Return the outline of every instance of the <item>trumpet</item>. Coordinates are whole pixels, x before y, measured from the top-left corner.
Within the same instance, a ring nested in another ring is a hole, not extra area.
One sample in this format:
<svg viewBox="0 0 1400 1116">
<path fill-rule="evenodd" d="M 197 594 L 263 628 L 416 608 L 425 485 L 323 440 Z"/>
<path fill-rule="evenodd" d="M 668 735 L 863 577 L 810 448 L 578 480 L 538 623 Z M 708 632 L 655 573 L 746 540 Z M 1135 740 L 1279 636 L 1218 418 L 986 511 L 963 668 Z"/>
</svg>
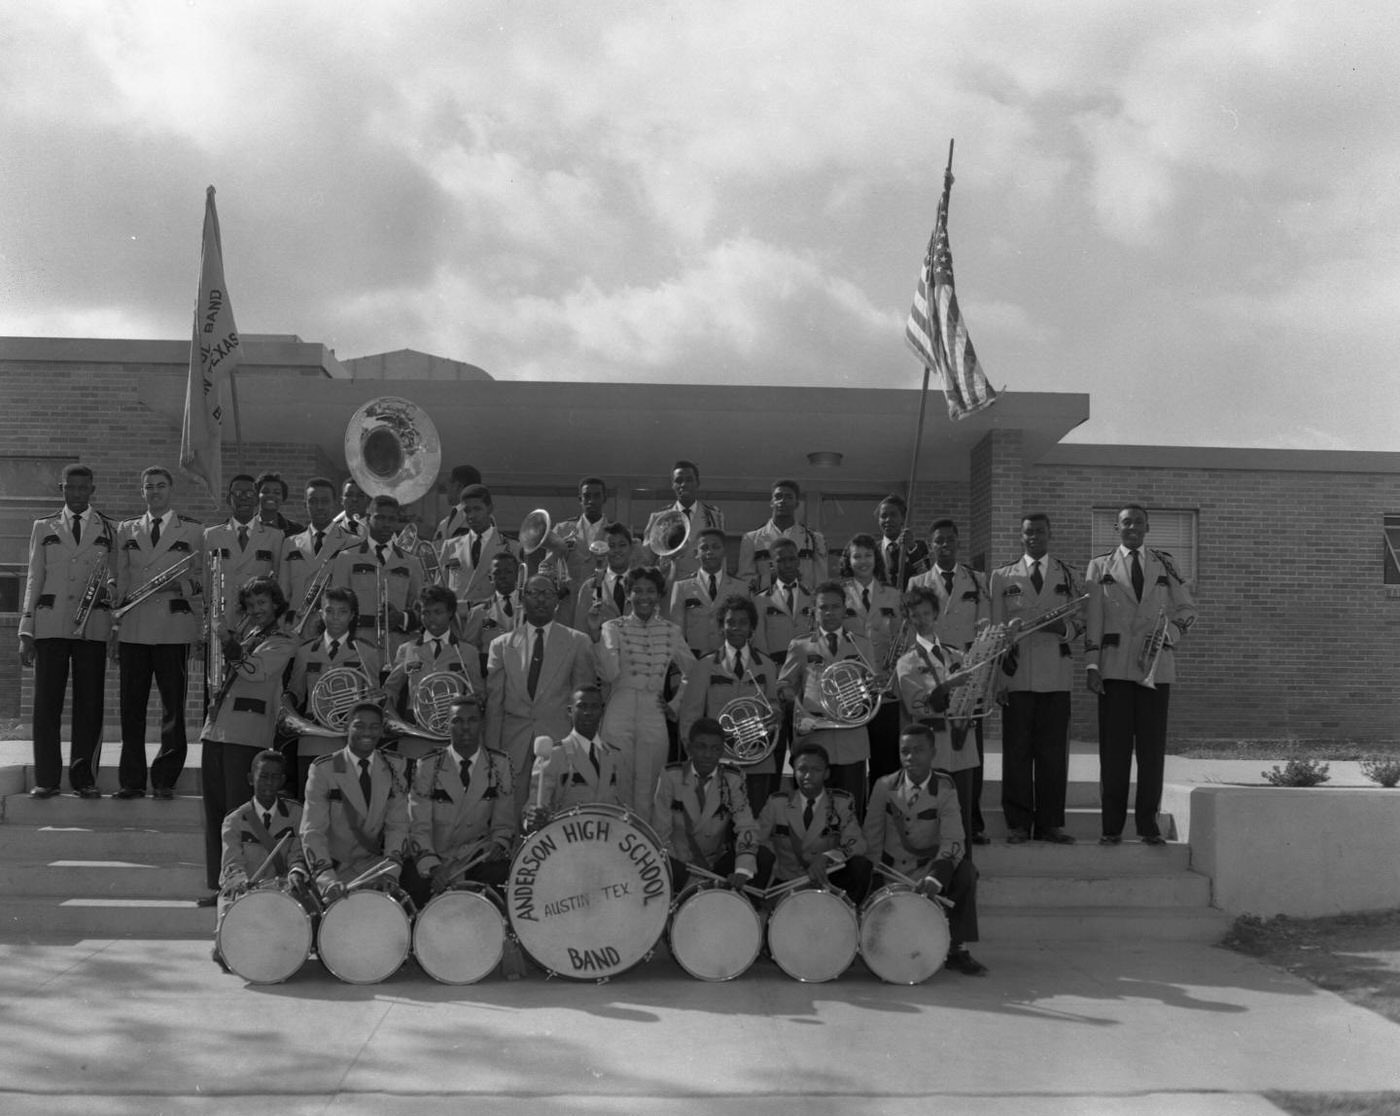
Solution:
<svg viewBox="0 0 1400 1116">
<path fill-rule="evenodd" d="M 331 553 L 306 586 L 302 601 L 297 612 L 297 619 L 293 626 L 293 631 L 299 636 L 303 635 L 310 618 L 319 607 L 322 598 L 331 578 L 333 561 L 340 550 Z M 351 546 L 358 545 L 359 539 L 348 544 Z"/>
<path fill-rule="evenodd" d="M 109 564 L 106 549 L 97 558 L 87 580 L 83 594 L 75 612 L 75 627 L 71 638 L 82 639 L 94 606 L 108 578 Z"/>
<path fill-rule="evenodd" d="M 197 557 L 196 553 L 190 553 L 181 558 L 166 569 L 155 575 L 131 593 L 120 606 L 112 610 L 111 614 L 113 621 L 118 621 L 127 613 L 153 595 L 180 578 L 188 574 Z"/>
<path fill-rule="evenodd" d="M 1166 639 L 1169 623 L 1164 606 L 1159 611 L 1151 630 L 1145 637 L 1138 658 L 1138 669 L 1144 671 L 1144 678 L 1137 684 L 1150 689 L 1156 689 L 1156 675 L 1163 649 L 1166 645 Z"/>
<path fill-rule="evenodd" d="M 719 712 L 717 719 L 724 733 L 726 758 L 737 764 L 745 766 L 755 764 L 767 758 L 776 746 L 779 724 L 776 713 L 749 668 L 744 679 L 754 687 L 754 694 L 737 696 L 725 704 Z"/>
</svg>

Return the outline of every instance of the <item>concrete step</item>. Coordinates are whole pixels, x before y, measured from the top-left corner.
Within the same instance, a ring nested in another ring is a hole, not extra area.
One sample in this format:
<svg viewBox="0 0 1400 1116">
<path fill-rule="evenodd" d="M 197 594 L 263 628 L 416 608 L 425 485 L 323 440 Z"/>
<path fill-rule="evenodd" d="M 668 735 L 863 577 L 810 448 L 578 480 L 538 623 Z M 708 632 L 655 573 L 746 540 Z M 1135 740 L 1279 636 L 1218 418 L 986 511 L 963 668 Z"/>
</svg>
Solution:
<svg viewBox="0 0 1400 1116">
<path fill-rule="evenodd" d="M 1099 784 L 1096 776 L 1092 779 L 1080 780 L 1071 779 L 1066 786 L 1066 807 L 1077 808 L 1087 807 L 1098 808 L 1100 804 Z M 984 810 L 1001 807 L 1002 781 L 998 778 L 985 778 L 983 784 L 983 788 L 981 800 Z M 1132 802 L 1137 789 L 1133 784 L 1129 790 L 1128 802 Z"/>
<path fill-rule="evenodd" d="M 0 933 L 9 938 L 45 940 L 66 939 L 76 940 L 130 937 L 153 938 L 212 938 L 215 921 L 215 909 L 197 907 L 193 900 L 148 897 L 106 898 L 7 897 L 0 909 Z"/>
<path fill-rule="evenodd" d="M 1150 907 L 1128 908 L 1074 907 L 1009 907 L 979 905 L 980 937 L 986 941 L 1088 941 L 1138 944 L 1147 941 L 1179 941 L 1214 943 L 1224 938 L 1233 921 L 1225 912 L 1209 907 Z"/>
<path fill-rule="evenodd" d="M 169 800 L 159 800 L 149 797 L 127 800 L 109 798 L 86 800 L 67 795 L 38 800 L 23 794 L 5 796 L 0 802 L 0 817 L 6 825 L 27 826 L 77 826 L 89 828 L 122 828 L 133 827 L 162 829 L 200 827 L 203 823 L 203 807 L 199 796 L 181 795 Z"/>
<path fill-rule="evenodd" d="M 176 794 L 198 796 L 201 792 L 201 773 L 199 767 L 185 766 L 175 784 Z M 105 795 L 114 794 L 120 787 L 118 771 L 115 765 L 116 752 L 111 754 L 110 766 L 99 766 L 97 777 L 98 788 Z M 22 769 L 23 784 L 21 789 L 26 793 L 35 784 L 33 764 L 25 764 Z M 62 785 L 63 791 L 68 792 L 67 774 L 65 769 Z"/>
<path fill-rule="evenodd" d="M 1102 832 L 1101 813 L 1099 807 L 1079 807 L 1066 809 L 1065 830 L 1079 840 L 1088 840 L 1096 842 Z M 1008 831 L 1002 809 L 998 805 L 994 807 L 983 806 L 983 816 L 987 835 L 994 839 L 1004 839 Z M 1164 834 L 1169 836 L 1173 834 L 1175 828 L 1170 816 L 1162 813 L 1159 817 L 1159 824 Z M 1133 841 L 1134 837 L 1133 822 L 1130 814 L 1125 831 L 1125 842 Z"/>
<path fill-rule="evenodd" d="M 108 859 L 7 860 L 0 864 L 0 896 L 53 897 L 91 896 L 108 898 L 138 895 L 156 898 L 191 899 L 203 894 L 205 876 L 202 862 L 158 863 Z"/>
<path fill-rule="evenodd" d="M 121 860 L 158 864 L 168 864 L 197 857 L 202 849 L 203 835 L 202 827 L 189 826 L 158 830 L 142 827 L 93 828 L 86 826 L 59 827 L 51 826 L 25 826 L 0 824 L 0 861 L 65 859 L 106 861 Z"/>
<path fill-rule="evenodd" d="M 1101 847 L 1094 838 L 1071 845 L 1059 845 L 1033 841 L 1013 846 L 998 838 L 991 845 L 972 847 L 972 858 L 983 876 L 1068 876 L 1080 878 L 1098 878 L 1168 874 L 1190 868 L 1190 850 L 1187 845 L 1173 842 L 1163 846 L 1149 847 L 1133 841 L 1114 847 Z"/>
<path fill-rule="evenodd" d="M 1188 871 L 1168 874 L 1125 876 L 1109 878 L 1079 878 L 1064 876 L 982 876 L 978 886 L 978 902 L 989 907 L 1028 908 L 1159 908 L 1208 906 L 1211 899 L 1211 882 L 1208 877 Z"/>
</svg>

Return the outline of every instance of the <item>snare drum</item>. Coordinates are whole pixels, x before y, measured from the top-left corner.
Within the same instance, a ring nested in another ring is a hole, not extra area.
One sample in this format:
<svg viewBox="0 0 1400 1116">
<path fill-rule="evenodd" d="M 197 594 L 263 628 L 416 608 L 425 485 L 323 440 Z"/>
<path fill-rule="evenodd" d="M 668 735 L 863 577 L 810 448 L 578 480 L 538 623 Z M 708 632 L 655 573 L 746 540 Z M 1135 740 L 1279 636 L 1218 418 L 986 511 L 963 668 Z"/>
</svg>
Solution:
<svg viewBox="0 0 1400 1116">
<path fill-rule="evenodd" d="M 322 917 L 317 940 L 318 955 L 326 968 L 341 981 L 354 984 L 372 984 L 385 980 L 399 969 L 410 953 L 412 903 L 406 894 L 397 889 L 392 891 L 362 890 L 354 891 L 332 903 Z"/>
<path fill-rule="evenodd" d="M 263 887 L 246 892 L 229 905 L 216 935 L 217 949 L 230 970 L 250 983 L 267 984 L 283 982 L 296 973 L 308 958 L 313 938 L 313 909 L 301 897 L 284 887 Z"/>
<path fill-rule="evenodd" d="M 762 946 L 763 930 L 761 917 L 742 893 L 709 880 L 690 884 L 678 897 L 672 912 L 668 933 L 668 945 L 675 960 L 690 976 L 707 981 L 727 981 L 740 976 L 753 964 Z"/>
<path fill-rule="evenodd" d="M 580 979 L 604 980 L 648 958 L 666 927 L 671 898 L 670 864 L 653 830 L 638 815 L 620 806 L 589 804 L 567 810 L 524 839 L 513 860 L 505 898 L 510 924 L 525 951 L 551 974 Z"/>
<path fill-rule="evenodd" d="M 493 888 L 479 883 L 468 882 L 443 891 L 426 904 L 415 921 L 412 937 L 413 952 L 421 968 L 437 982 L 457 985 L 475 983 L 490 974 L 501 960 L 505 942 L 504 902 Z"/>
<path fill-rule="evenodd" d="M 912 985 L 922 983 L 943 967 L 951 942 L 946 916 L 938 904 L 904 884 L 894 884 L 876 891 L 865 900 L 860 913 L 860 952 L 867 965 L 876 976 L 889 983 Z"/>
<path fill-rule="evenodd" d="M 782 898 L 772 912 L 768 927 L 768 943 L 773 959 L 787 975 L 802 982 L 825 982 L 839 977 L 855 958 L 858 945 L 858 924 L 855 906 L 848 897 L 833 890 L 812 888 L 793 891 Z"/>
</svg>

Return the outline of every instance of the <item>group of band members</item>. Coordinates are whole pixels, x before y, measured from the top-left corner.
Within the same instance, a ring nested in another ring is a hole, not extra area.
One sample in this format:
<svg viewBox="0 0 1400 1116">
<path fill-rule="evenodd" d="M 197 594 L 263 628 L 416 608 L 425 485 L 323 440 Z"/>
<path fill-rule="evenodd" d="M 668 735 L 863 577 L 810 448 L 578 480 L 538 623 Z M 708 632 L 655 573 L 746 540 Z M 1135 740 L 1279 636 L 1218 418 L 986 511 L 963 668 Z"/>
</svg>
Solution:
<svg viewBox="0 0 1400 1116">
<path fill-rule="evenodd" d="M 141 474 L 145 514 L 116 524 L 91 506 L 95 476 L 82 464 L 64 470 L 62 511 L 35 522 L 20 637 L 23 663 L 35 666 L 35 798 L 60 793 L 60 722 L 70 671 L 73 677 L 72 791 L 95 798 L 106 660 L 119 664 L 122 736 L 117 798 L 171 798 L 186 755 L 184 708 L 192 655 L 223 666 L 209 675 L 202 738 L 208 886 L 226 887 L 231 873 L 230 832 L 251 793 L 276 781 L 307 804 L 298 829 L 311 875 L 346 880 L 367 857 L 390 853 L 403 860 L 410 891 L 434 887 L 458 853 L 437 846 L 488 824 L 494 845 L 471 872 L 497 869 L 517 830 L 577 801 L 615 801 L 653 819 L 679 865 L 698 852 L 740 875 L 826 877 L 827 848 L 841 852 L 846 887 L 858 897 L 869 886 L 870 854 L 886 865 L 916 861 L 955 904 L 955 967 L 981 972 L 963 946 L 976 938 L 974 844 L 988 843 L 981 814 L 982 721 L 945 718 L 962 657 L 985 624 L 1028 621 L 1088 596 L 1088 603 L 1021 639 L 1001 663 L 994 694 L 1004 707 L 1003 803 L 1010 841 L 1064 842 L 1072 643 L 1083 636 L 1089 689 L 1099 698 L 1103 844 L 1121 842 L 1133 756 L 1138 761 L 1137 836 L 1155 845 L 1174 647 L 1196 617 L 1192 596 L 1169 555 L 1146 547 L 1147 511 L 1127 504 L 1116 520 L 1121 546 L 1091 561 L 1085 579 L 1050 552 L 1051 522 L 1040 513 L 1022 519 L 1023 557 L 987 576 L 958 561 L 958 525 L 946 518 L 932 524 L 928 546 L 908 538 L 905 501 L 890 495 L 876 509 L 877 533 L 855 535 L 842 551 L 839 580 L 827 577 L 825 539 L 795 519 L 801 489 L 788 479 L 773 484 L 770 522 L 743 536 L 737 574 L 726 570 L 723 513 L 701 499 L 698 467 L 676 463 L 673 506 L 691 525 L 685 551 L 658 557 L 623 524 L 605 520 L 606 482 L 591 476 L 579 482 L 579 512 L 530 563 L 494 523 L 491 492 L 472 468 L 456 472 L 460 497 L 429 543 L 405 550 L 398 501 L 317 477 L 305 484 L 305 527 L 282 515 L 288 487 L 277 474 L 237 475 L 227 484 L 228 520 L 207 528 L 173 510 L 175 479 L 159 466 Z M 304 719 L 319 677 L 347 665 L 375 682 L 372 700 L 356 706 L 345 734 L 278 734 L 284 708 Z M 782 727 L 776 749 L 748 768 L 718 762 L 720 710 L 736 696 L 753 696 Z M 888 697 L 868 725 L 833 725 L 819 700 L 823 671 L 842 659 L 866 664 Z M 457 676 L 466 699 L 453 707 L 449 742 L 413 735 L 411 695 L 418 679 L 444 671 Z M 163 707 L 158 755 L 146 769 L 146 710 L 153 678 Z M 247 818 L 258 843 L 274 833 Z M 796 788 L 781 789 L 787 759 Z"/>
</svg>

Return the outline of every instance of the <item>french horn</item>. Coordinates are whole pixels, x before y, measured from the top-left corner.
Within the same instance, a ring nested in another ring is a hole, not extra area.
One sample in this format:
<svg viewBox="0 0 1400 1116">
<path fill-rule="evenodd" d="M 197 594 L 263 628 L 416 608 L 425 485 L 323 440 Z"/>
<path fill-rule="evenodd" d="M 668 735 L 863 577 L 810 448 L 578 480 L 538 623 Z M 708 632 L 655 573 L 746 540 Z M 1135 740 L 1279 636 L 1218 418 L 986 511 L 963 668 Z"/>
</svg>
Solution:
<svg viewBox="0 0 1400 1116">
<path fill-rule="evenodd" d="M 369 699 L 373 686 L 367 675 L 353 667 L 343 666 L 326 671 L 317 681 L 310 694 L 307 705 L 312 718 L 307 718 L 284 706 L 279 714 L 279 727 L 300 735 L 327 737 L 343 737 L 347 732 L 351 712 L 356 704 Z"/>
<path fill-rule="evenodd" d="M 865 725 L 878 714 L 883 691 L 876 683 L 876 673 L 866 662 L 854 659 L 841 659 L 827 665 L 822 671 L 819 681 L 819 700 L 828 722 L 819 727 L 853 728 Z"/>
<path fill-rule="evenodd" d="M 724 733 L 724 758 L 741 766 L 753 765 L 762 761 L 772 754 L 776 745 L 779 726 L 775 711 L 760 691 L 753 695 L 742 695 L 727 702 L 719 712 L 717 719 Z"/>
<path fill-rule="evenodd" d="M 367 401 L 355 411 L 348 423 L 344 440 L 344 449 L 347 466 L 356 483 L 370 496 L 386 495 L 395 497 L 401 505 L 415 502 L 435 486 L 442 461 L 441 445 L 437 430 L 426 412 L 409 400 L 392 396 L 382 396 Z"/>
</svg>

